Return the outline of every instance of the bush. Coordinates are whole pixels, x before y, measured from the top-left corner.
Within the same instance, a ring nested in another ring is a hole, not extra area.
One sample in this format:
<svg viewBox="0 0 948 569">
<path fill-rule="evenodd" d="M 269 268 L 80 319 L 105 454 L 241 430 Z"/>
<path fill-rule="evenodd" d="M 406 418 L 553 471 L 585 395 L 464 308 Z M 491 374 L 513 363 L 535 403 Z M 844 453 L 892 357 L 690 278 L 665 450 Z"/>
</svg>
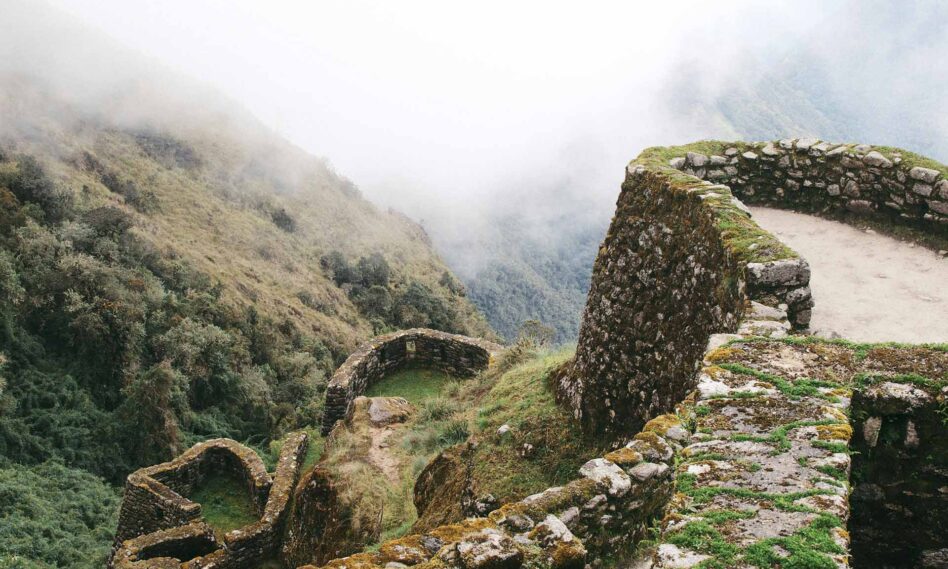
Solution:
<svg viewBox="0 0 948 569">
<path fill-rule="evenodd" d="M 452 420 L 439 429 L 438 434 L 438 442 L 443 446 L 451 446 L 466 441 L 470 435 L 468 422 L 465 420 Z"/>
<path fill-rule="evenodd" d="M 274 224 L 281 229 L 289 233 L 295 232 L 297 225 L 295 219 L 287 212 L 285 208 L 281 207 L 271 212 L 271 218 Z"/>
<path fill-rule="evenodd" d="M 105 565 L 117 520 L 117 512 L 120 498 L 119 493 L 97 477 L 77 469 L 68 468 L 57 462 L 48 462 L 31 467 L 8 464 L 0 468 L 0 543 L 0 560 L 18 559 L 12 566 L 21 567 L 50 567 L 99 568 Z"/>
</svg>

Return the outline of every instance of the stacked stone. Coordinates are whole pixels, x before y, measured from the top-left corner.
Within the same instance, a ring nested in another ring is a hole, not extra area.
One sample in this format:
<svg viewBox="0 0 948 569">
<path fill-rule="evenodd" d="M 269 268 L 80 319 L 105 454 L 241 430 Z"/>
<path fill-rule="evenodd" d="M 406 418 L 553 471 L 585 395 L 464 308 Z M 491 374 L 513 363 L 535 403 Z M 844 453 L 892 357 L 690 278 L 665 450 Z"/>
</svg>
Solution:
<svg viewBox="0 0 948 569">
<path fill-rule="evenodd" d="M 755 371 L 788 377 L 787 383 L 821 376 L 820 366 L 827 365 L 801 348 L 779 343 L 777 349 L 762 342 L 725 344 L 743 339 L 743 335 L 725 334 L 712 336 L 692 409 L 695 431 L 680 454 L 677 476 L 679 493 L 663 523 L 660 543 L 635 565 L 637 569 L 680 569 L 702 566 L 784 566 L 827 566 L 848 567 L 848 535 L 844 528 L 850 511 L 847 498 L 850 455 L 844 450 L 852 432 L 847 416 L 849 401 L 847 390 L 824 387 L 806 396 L 759 376 L 718 367 L 725 361 L 753 365 Z M 786 314 L 756 303 L 748 312 L 742 327 L 750 336 L 783 335 L 791 328 Z M 820 546 L 828 551 L 803 551 L 791 541 L 782 541 L 802 532 L 826 532 Z M 700 532 L 702 541 L 690 538 Z M 805 557 L 812 565 L 800 564 Z"/>
<path fill-rule="evenodd" d="M 418 328 L 400 331 L 376 337 L 362 345 L 336 370 L 327 387 L 322 431 L 324 435 L 328 434 L 336 422 L 347 417 L 355 398 L 365 393 L 370 386 L 393 371 L 408 366 L 426 367 L 440 370 L 455 377 L 469 377 L 487 368 L 493 355 L 499 353 L 501 346 L 484 340 L 427 329 Z"/>
<path fill-rule="evenodd" d="M 588 461 L 579 471 L 581 477 L 561 487 L 554 487 L 514 503 L 503 505 L 484 518 L 471 518 L 461 523 L 437 527 L 426 532 L 383 543 L 377 550 L 330 561 L 324 569 L 362 568 L 376 569 L 425 564 L 461 569 L 515 569 L 522 567 L 561 569 L 581 569 L 587 562 L 628 550 L 645 535 L 653 520 L 661 516 L 664 506 L 672 496 L 674 484 L 672 465 L 687 433 L 675 415 L 665 415 L 652 421 L 627 445 L 602 457 Z M 300 569 L 315 569 L 311 565 Z"/>
<path fill-rule="evenodd" d="M 672 410 L 694 386 L 695 375 L 708 337 L 713 333 L 736 328 L 744 296 L 741 268 L 717 228 L 718 214 L 706 199 L 709 194 L 674 185 L 664 172 L 640 167 L 630 169 L 618 200 L 616 213 L 596 260 L 579 335 L 576 356 L 570 370 L 560 378 L 557 388 L 558 398 L 571 409 L 588 432 L 607 433 L 618 438 L 639 431 L 648 419 Z"/>
<path fill-rule="evenodd" d="M 868 388 L 856 392 L 853 397 L 854 457 L 855 486 L 851 496 L 854 514 L 851 526 L 855 566 L 890 566 L 948 567 L 948 438 L 945 434 L 945 414 L 948 407 L 948 386 L 930 382 L 903 383 L 880 376 Z"/>
<path fill-rule="evenodd" d="M 197 444 L 173 461 L 139 470 L 129 476 L 121 512 L 118 535 L 122 537 L 110 561 L 110 566 L 119 569 L 170 569 L 189 568 L 244 569 L 258 566 L 265 560 L 273 557 L 281 543 L 292 491 L 298 479 L 308 443 L 306 432 L 289 435 L 283 445 L 272 480 L 259 457 L 251 450 L 229 439 L 218 439 Z M 249 492 L 258 507 L 261 518 L 249 526 L 228 532 L 218 539 L 207 525 L 199 520 L 201 507 L 181 496 L 177 491 L 189 493 L 209 472 L 218 472 L 229 468 L 247 481 Z M 169 501 L 182 507 L 188 516 L 169 516 L 165 504 Z M 150 499 L 143 499 L 146 491 L 152 491 Z"/>
<path fill-rule="evenodd" d="M 186 524 L 199 518 L 201 514 L 200 506 L 184 497 L 192 493 L 208 473 L 227 471 L 233 472 L 243 479 L 249 493 L 258 509 L 262 509 L 272 482 L 263 463 L 255 452 L 236 442 L 228 439 L 214 439 L 197 444 L 172 461 L 137 470 L 128 476 L 116 534 L 116 543 L 147 533 Z"/>
<path fill-rule="evenodd" d="M 736 146 L 726 149 L 723 156 L 690 153 L 671 162 L 672 166 L 700 178 L 729 185 L 737 196 L 750 203 L 777 205 L 811 212 L 828 213 L 845 211 L 863 215 L 884 215 L 944 235 L 948 230 L 948 183 L 942 170 L 908 165 L 901 152 L 864 145 L 832 144 L 812 137 Z"/>
</svg>

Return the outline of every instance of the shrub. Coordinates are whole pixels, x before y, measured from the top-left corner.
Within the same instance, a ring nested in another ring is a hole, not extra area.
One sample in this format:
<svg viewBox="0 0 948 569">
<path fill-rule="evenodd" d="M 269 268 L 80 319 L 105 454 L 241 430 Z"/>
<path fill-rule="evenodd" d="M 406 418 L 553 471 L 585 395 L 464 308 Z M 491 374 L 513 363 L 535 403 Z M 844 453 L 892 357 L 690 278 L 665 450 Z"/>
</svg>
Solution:
<svg viewBox="0 0 948 569">
<path fill-rule="evenodd" d="M 466 441 L 470 435 L 468 421 L 457 419 L 448 422 L 438 430 L 438 442 L 444 446 L 451 446 Z"/>
</svg>

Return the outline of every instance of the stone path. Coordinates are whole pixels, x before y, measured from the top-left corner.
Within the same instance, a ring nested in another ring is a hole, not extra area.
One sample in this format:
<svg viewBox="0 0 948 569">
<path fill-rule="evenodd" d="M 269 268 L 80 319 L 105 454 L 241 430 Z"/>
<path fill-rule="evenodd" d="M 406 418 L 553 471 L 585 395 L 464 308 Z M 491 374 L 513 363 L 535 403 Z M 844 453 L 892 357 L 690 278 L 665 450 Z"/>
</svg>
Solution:
<svg viewBox="0 0 948 569">
<path fill-rule="evenodd" d="M 810 283 L 815 303 L 810 329 L 821 332 L 833 331 L 848 339 L 867 342 L 891 341 L 904 342 L 948 342 L 948 259 L 922 247 L 916 247 L 879 234 L 868 233 L 845 224 L 808 215 L 782 210 L 756 207 L 752 208 L 754 220 L 804 257 L 810 264 L 812 271 Z"/>
</svg>

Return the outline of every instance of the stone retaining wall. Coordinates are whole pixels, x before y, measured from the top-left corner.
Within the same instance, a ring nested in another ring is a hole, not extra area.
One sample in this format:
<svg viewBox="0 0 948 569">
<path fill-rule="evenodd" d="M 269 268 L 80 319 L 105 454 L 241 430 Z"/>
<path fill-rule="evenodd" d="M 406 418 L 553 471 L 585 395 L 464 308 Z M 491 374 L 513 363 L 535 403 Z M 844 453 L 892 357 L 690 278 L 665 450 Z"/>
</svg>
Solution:
<svg viewBox="0 0 948 569">
<path fill-rule="evenodd" d="M 582 569 L 589 559 L 600 559 L 621 551 L 630 551 L 635 542 L 644 537 L 654 518 L 660 516 L 673 491 L 672 467 L 679 444 L 676 440 L 686 433 L 675 416 L 667 415 L 653 421 L 627 445 L 602 457 L 588 461 L 579 471 L 580 477 L 561 487 L 551 488 L 517 502 L 504 505 L 482 518 L 474 518 L 383 543 L 377 550 L 334 560 L 325 565 L 324 569 L 372 569 L 397 566 L 390 564 L 417 565 L 471 569 L 515 569 L 522 566 Z M 299 569 L 314 569 L 308 565 Z"/>
<path fill-rule="evenodd" d="M 703 352 L 711 333 L 736 331 L 746 298 L 776 307 L 786 304 L 799 328 L 809 323 L 809 266 L 794 252 L 755 225 L 746 209 L 724 185 L 715 185 L 678 171 L 647 151 L 629 165 L 613 220 L 595 263 L 590 291 L 581 325 L 576 356 L 572 364 L 559 380 L 558 394 L 588 431 L 610 433 L 617 438 L 636 431 L 650 418 L 669 411 L 694 387 Z"/>
<path fill-rule="evenodd" d="M 863 387 L 854 394 L 852 409 L 854 432 L 853 443 L 853 516 L 848 526 L 853 542 L 854 565 L 865 569 L 889 567 L 948 567 L 948 435 L 945 430 L 948 419 L 948 376 L 941 381 L 914 377 L 894 378 L 871 374 L 860 377 Z"/>
<path fill-rule="evenodd" d="M 324 435 L 328 434 L 336 422 L 347 417 L 354 399 L 364 394 L 371 385 L 393 371 L 408 366 L 434 368 L 456 377 L 466 377 L 474 375 L 488 366 L 492 356 L 501 350 L 501 346 L 484 340 L 427 329 L 416 328 L 392 333 L 376 337 L 362 345 L 336 370 L 327 387 L 322 431 Z"/>
<path fill-rule="evenodd" d="M 927 231 L 948 235 L 948 183 L 945 166 L 901 149 L 860 144 L 835 144 L 812 138 L 802 138 L 759 143 L 704 143 L 704 148 L 685 152 L 669 161 L 672 166 L 697 177 L 728 185 L 744 201 L 819 213 L 850 212 L 860 215 L 884 217 L 889 222 L 909 224 Z"/>
<path fill-rule="evenodd" d="M 268 474 L 260 458 L 251 450 L 229 439 L 218 439 L 200 443 L 172 461 L 139 470 L 129 476 L 120 516 L 117 544 L 109 565 L 117 569 L 199 568 L 240 569 L 256 567 L 265 560 L 275 556 L 279 547 L 291 497 L 306 452 L 308 437 L 303 431 L 289 435 L 284 442 L 273 477 Z M 190 493 L 208 475 L 222 468 L 227 469 L 245 479 L 251 496 L 258 508 L 260 519 L 248 526 L 217 536 L 200 519 L 200 505 L 189 500 L 177 492 Z"/>
</svg>

